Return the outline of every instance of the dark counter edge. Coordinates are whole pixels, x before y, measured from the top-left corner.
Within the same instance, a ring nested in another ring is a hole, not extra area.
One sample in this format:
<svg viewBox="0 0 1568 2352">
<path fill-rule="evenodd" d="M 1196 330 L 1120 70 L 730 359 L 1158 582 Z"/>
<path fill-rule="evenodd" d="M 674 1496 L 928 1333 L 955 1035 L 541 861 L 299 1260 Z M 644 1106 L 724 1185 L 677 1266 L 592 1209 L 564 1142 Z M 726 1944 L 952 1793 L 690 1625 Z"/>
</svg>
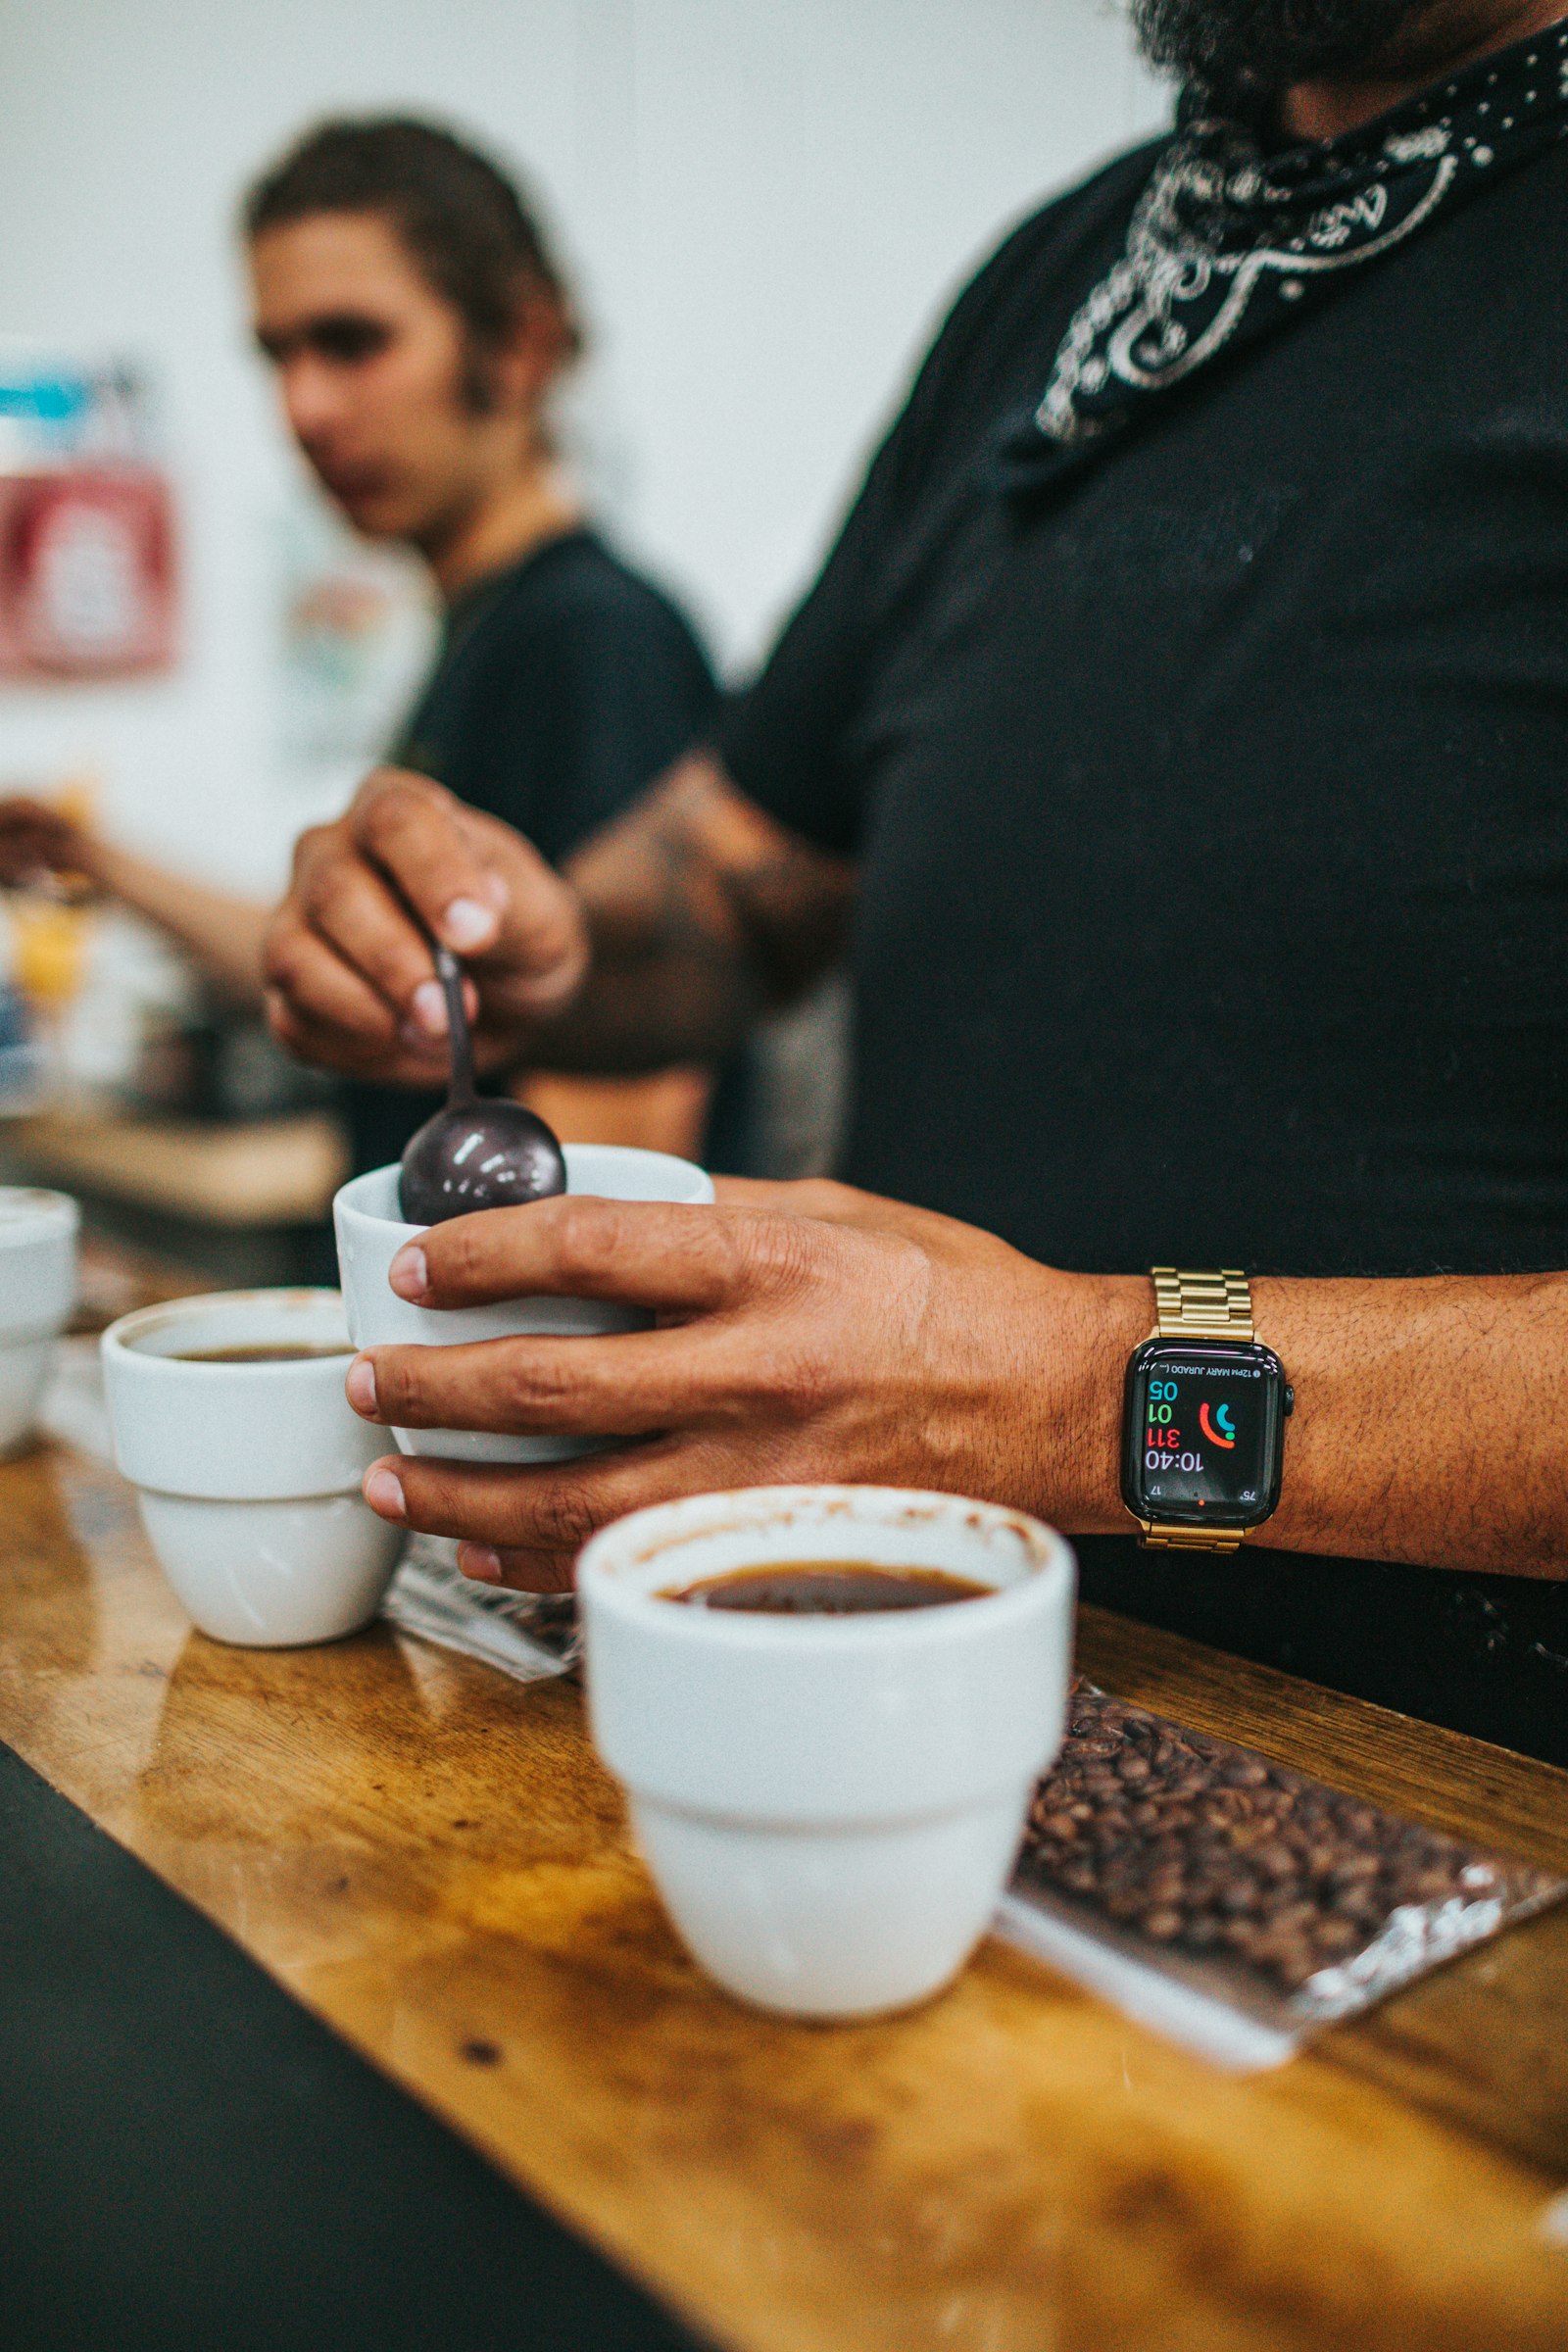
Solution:
<svg viewBox="0 0 1568 2352">
<path fill-rule="evenodd" d="M 4 2339 L 9 2352 L 700 2352 L 700 2340 L 292 1998 L 220 1931 L 0 1742 L 0 2187 L 6 2215 Z"/>
</svg>

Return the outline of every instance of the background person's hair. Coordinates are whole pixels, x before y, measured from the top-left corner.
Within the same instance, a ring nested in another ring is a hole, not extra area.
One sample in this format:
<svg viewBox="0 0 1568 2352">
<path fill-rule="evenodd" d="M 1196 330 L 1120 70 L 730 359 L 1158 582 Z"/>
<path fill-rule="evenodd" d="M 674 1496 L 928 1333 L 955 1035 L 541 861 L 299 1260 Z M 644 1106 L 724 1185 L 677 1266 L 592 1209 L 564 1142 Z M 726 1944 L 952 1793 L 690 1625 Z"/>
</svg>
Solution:
<svg viewBox="0 0 1568 2352">
<path fill-rule="evenodd" d="M 569 293 L 538 220 L 512 180 L 484 155 L 446 129 L 415 118 L 330 119 L 312 129 L 251 188 L 241 212 L 244 234 L 252 242 L 269 230 L 322 213 L 374 214 L 389 220 L 426 281 L 463 318 L 468 350 L 466 392 L 474 407 L 487 410 L 492 400 L 490 359 L 512 336 L 530 302 L 547 304 L 559 333 L 564 363 L 578 356 L 583 337 Z"/>
</svg>

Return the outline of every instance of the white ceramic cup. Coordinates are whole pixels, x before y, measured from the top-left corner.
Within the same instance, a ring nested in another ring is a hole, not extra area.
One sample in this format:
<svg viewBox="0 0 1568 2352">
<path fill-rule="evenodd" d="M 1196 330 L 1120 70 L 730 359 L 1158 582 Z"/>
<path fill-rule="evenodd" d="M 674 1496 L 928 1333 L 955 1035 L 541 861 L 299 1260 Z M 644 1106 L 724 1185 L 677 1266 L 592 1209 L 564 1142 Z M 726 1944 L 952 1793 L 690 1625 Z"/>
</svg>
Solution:
<svg viewBox="0 0 1568 2352">
<path fill-rule="evenodd" d="M 843 2018 L 904 2007 L 934 1992 L 956 1973 L 987 1927 L 1015 1857 L 1033 1784 L 1059 1747 L 1072 1652 L 1073 1554 L 1057 1535 L 1021 1513 L 950 1495 L 872 1487 L 776 1487 L 702 1495 L 629 1514 L 592 1539 L 577 1567 L 592 1732 L 605 1762 L 626 1788 L 636 1838 L 677 1929 L 701 1964 L 731 1992 L 769 2010 Z M 914 1609 L 847 1616 L 782 1616 L 696 1607 L 660 1596 L 701 1579 L 781 1562 L 826 1559 L 938 1569 L 997 1588 L 993 1596 Z"/>
<path fill-rule="evenodd" d="M 200 1630 L 218 1640 L 241 1645 L 290 1646 L 331 1641 L 362 1627 L 376 1613 L 397 1562 L 404 1533 L 372 1513 L 360 1494 L 363 1473 L 384 1448 L 382 1435 L 353 1412 L 344 1394 L 348 1337 L 341 1297 L 336 1291 L 304 1289 L 213 1294 L 142 1309 L 114 1323 L 100 1342 L 118 1467 L 136 1488 L 143 1525 L 171 1584 Z M 335 1345 L 345 1352 L 304 1359 L 242 1363 L 178 1361 L 185 1352 L 244 1345 Z"/>
<path fill-rule="evenodd" d="M 70 1316 L 74 1299 L 79 1212 L 74 1199 L 54 1191 L 0 1186 L 0 1456 L 17 1449 L 29 1439 L 53 1361 L 57 1338 Z"/>
<path fill-rule="evenodd" d="M 333 1204 L 339 1262 L 351 1335 L 357 1348 L 388 1344 L 442 1345 L 526 1335 L 594 1335 L 651 1327 L 652 1315 L 605 1301 L 534 1297 L 472 1309 L 427 1309 L 404 1300 L 390 1287 L 387 1274 L 398 1250 L 427 1228 L 402 1221 L 398 1208 L 399 1168 L 390 1166 L 354 1178 L 338 1192 Z M 631 1148 L 567 1144 L 564 1148 L 568 1193 L 624 1200 L 708 1204 L 715 1199 L 711 1180 L 699 1166 L 674 1156 Z M 474 1461 L 516 1463 L 568 1459 L 596 1449 L 605 1441 L 555 1436 L 394 1429 L 392 1434 L 403 1452 Z"/>
</svg>

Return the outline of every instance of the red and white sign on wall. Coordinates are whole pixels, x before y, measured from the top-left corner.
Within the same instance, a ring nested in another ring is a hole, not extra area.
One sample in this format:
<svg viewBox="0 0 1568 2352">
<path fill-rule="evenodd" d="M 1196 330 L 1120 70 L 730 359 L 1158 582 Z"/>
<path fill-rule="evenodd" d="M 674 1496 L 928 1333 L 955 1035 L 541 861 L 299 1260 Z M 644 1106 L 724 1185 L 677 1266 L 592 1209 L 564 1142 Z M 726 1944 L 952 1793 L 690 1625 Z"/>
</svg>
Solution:
<svg viewBox="0 0 1568 2352">
<path fill-rule="evenodd" d="M 46 475 L 0 477 L 0 672 L 80 677 L 113 675 L 166 666 L 174 653 L 174 555 L 172 518 L 167 484 L 152 470 L 81 468 Z"/>
<path fill-rule="evenodd" d="M 166 478 L 145 452 L 145 405 L 137 379 L 124 370 L 94 372 L 5 364 L 0 353 L 0 676 L 109 677 L 166 667 L 174 657 L 176 626 L 176 549 L 172 498 Z"/>
</svg>

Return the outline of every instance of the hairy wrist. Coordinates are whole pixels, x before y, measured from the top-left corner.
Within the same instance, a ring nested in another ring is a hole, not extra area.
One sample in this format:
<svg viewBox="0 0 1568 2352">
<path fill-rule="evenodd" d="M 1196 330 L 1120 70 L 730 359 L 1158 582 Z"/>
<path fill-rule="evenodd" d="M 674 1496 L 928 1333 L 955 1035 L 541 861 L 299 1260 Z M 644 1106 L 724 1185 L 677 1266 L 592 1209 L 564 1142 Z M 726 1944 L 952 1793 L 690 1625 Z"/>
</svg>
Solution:
<svg viewBox="0 0 1568 2352">
<path fill-rule="evenodd" d="M 1044 1278 L 1033 1345 L 1038 1360 L 1026 1370 L 1027 1394 L 1033 1398 L 1033 1508 L 1068 1535 L 1126 1532 L 1130 1522 L 1118 1489 L 1125 1367 L 1133 1351 L 1149 1337 L 1154 1318 L 1148 1277 L 1064 1274 L 1042 1268 Z"/>
<path fill-rule="evenodd" d="M 1146 1275 L 1090 1277 L 1083 1304 L 1083 1332 L 1078 1379 L 1085 1455 L 1082 1467 L 1081 1518 L 1076 1522 L 1077 1533 L 1126 1533 L 1131 1523 L 1120 1494 L 1120 1459 L 1126 1368 L 1131 1355 L 1150 1336 L 1154 1319 L 1151 1283 Z"/>
</svg>

